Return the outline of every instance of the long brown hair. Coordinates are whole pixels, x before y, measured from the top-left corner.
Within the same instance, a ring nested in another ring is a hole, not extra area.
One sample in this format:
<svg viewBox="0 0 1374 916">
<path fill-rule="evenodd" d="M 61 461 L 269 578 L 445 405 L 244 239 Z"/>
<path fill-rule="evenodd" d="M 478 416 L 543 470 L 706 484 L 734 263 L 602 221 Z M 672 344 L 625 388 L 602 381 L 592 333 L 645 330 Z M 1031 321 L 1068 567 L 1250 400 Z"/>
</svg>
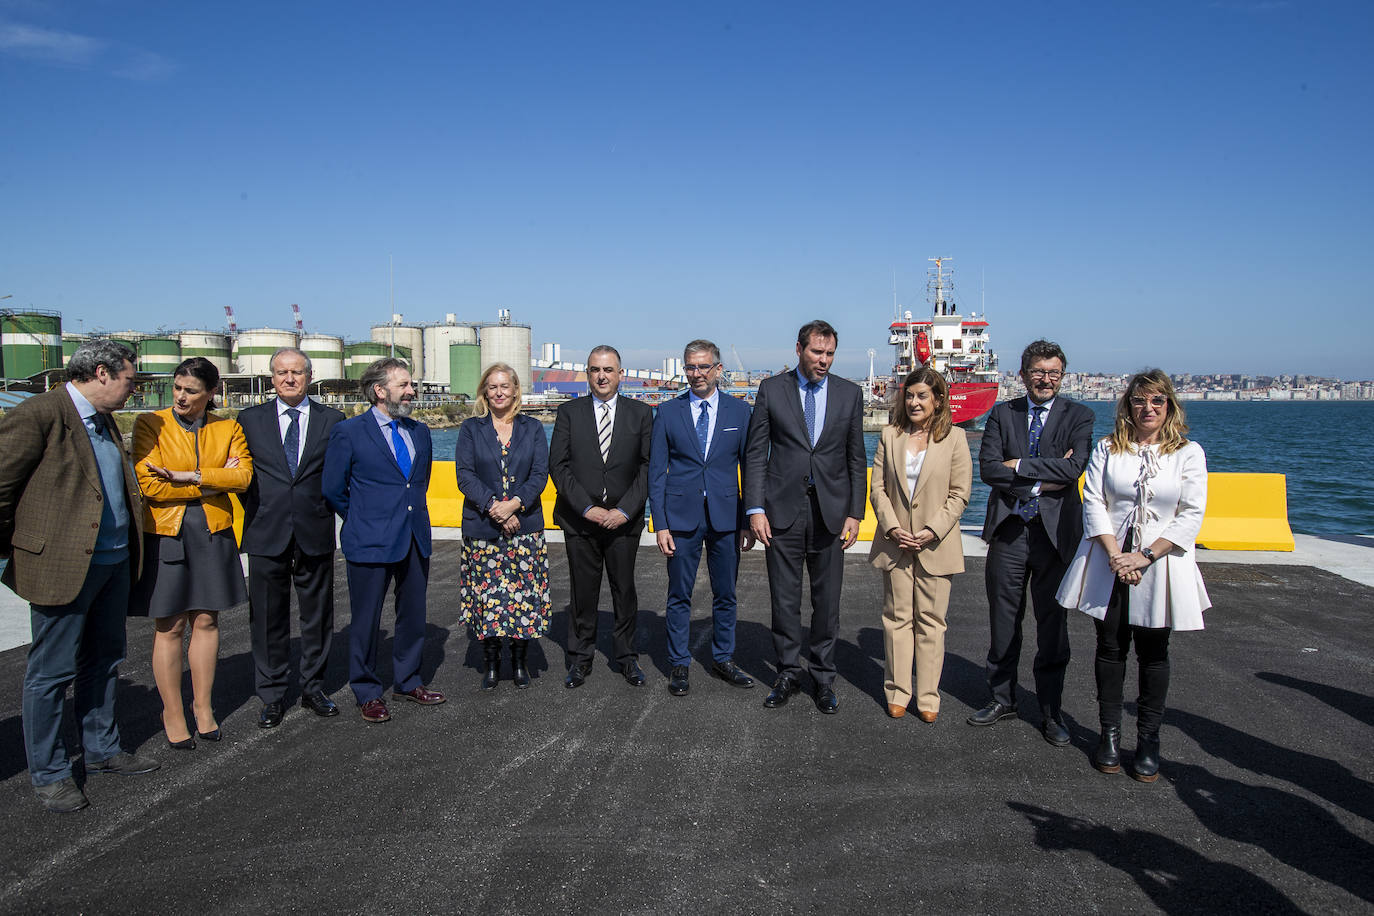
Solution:
<svg viewBox="0 0 1374 916">
<path fill-rule="evenodd" d="M 1167 413 L 1159 435 L 1160 454 L 1168 454 L 1178 450 L 1188 443 L 1186 434 L 1189 430 L 1186 420 L 1186 415 L 1168 375 L 1158 368 L 1150 368 L 1137 373 L 1130 378 L 1123 393 L 1116 406 L 1114 428 L 1110 438 L 1110 452 L 1115 454 L 1132 453 L 1138 450 L 1134 438 L 1135 429 L 1131 411 L 1131 399 L 1136 396 L 1163 395 L 1167 401 Z"/>
<path fill-rule="evenodd" d="M 922 366 L 909 374 L 894 393 L 893 402 L 890 406 L 889 423 L 905 433 L 912 433 L 916 428 L 907 415 L 905 406 L 906 394 L 912 386 L 919 383 L 928 385 L 937 401 L 936 411 L 930 427 L 930 441 L 939 442 L 948 436 L 953 426 L 951 411 L 949 404 L 949 387 L 943 375 L 929 366 Z"/>
</svg>

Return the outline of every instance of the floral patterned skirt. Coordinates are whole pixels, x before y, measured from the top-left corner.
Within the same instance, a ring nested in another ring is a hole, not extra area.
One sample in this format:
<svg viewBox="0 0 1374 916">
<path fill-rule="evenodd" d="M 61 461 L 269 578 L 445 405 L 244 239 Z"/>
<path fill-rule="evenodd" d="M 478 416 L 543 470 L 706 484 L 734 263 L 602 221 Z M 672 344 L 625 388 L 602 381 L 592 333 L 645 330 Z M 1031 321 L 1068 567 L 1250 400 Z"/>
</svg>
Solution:
<svg viewBox="0 0 1374 916">
<path fill-rule="evenodd" d="M 460 574 L 461 613 L 459 623 L 470 625 L 478 638 L 504 636 L 522 639 L 539 638 L 547 633 L 552 610 L 549 583 L 547 550 L 543 531 L 492 540 L 464 537 Z"/>
</svg>

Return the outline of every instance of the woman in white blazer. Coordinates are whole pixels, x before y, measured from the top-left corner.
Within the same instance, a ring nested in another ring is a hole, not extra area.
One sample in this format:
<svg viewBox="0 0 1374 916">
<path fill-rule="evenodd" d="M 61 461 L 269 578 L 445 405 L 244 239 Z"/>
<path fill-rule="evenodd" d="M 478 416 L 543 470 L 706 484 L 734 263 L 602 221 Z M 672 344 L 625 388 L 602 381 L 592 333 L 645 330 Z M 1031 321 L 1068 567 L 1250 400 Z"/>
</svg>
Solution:
<svg viewBox="0 0 1374 916">
<path fill-rule="evenodd" d="M 1117 405 L 1114 432 L 1095 446 L 1087 468 L 1083 495 L 1084 537 L 1056 596 L 1061 604 L 1096 617 L 1097 641 L 1095 668 L 1102 737 L 1091 761 L 1100 772 L 1115 773 L 1121 770 L 1119 746 L 1126 662 L 1131 642 L 1135 643 L 1139 684 L 1137 724 L 1138 744 L 1129 775 L 1146 783 L 1158 779 L 1159 735 L 1169 680 L 1168 644 L 1171 631 L 1203 629 L 1203 613 L 1211 604 L 1195 560 L 1195 543 L 1206 505 L 1207 471 L 1204 449 L 1187 439 L 1186 417 L 1168 376 L 1157 368 L 1133 375 Z"/>
<path fill-rule="evenodd" d="M 908 375 L 893 402 L 889 424 L 884 427 L 874 458 L 870 499 L 876 514 L 878 531 L 872 543 L 870 562 L 884 574 L 885 693 L 891 718 L 902 717 L 913 697 L 912 676 L 914 663 L 916 684 L 915 697 L 919 717 L 928 724 L 936 721 L 940 703 L 938 687 L 943 665 L 946 616 L 953 574 L 964 571 L 964 556 L 958 522 L 970 499 L 973 466 L 964 430 L 952 425 L 947 383 L 939 372 L 924 366 Z"/>
</svg>

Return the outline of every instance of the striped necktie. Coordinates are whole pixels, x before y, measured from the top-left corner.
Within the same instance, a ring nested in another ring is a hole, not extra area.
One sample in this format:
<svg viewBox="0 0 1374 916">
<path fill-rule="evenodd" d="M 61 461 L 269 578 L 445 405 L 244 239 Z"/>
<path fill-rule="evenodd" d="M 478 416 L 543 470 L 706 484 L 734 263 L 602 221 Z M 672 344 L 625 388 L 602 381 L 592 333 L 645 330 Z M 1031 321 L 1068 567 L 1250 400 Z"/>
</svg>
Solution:
<svg viewBox="0 0 1374 916">
<path fill-rule="evenodd" d="M 1040 454 L 1039 444 L 1043 426 L 1044 407 L 1035 404 L 1032 408 L 1033 414 L 1029 429 L 1028 440 L 1028 458 L 1038 458 Z M 1018 508 L 1018 513 L 1025 521 L 1029 522 L 1039 514 L 1038 496 L 1033 496 L 1023 501 Z"/>
<path fill-rule="evenodd" d="M 601 414 L 598 423 L 598 437 L 601 456 L 604 464 L 607 460 L 609 453 L 612 428 L 610 405 L 606 403 L 600 403 Z"/>
</svg>

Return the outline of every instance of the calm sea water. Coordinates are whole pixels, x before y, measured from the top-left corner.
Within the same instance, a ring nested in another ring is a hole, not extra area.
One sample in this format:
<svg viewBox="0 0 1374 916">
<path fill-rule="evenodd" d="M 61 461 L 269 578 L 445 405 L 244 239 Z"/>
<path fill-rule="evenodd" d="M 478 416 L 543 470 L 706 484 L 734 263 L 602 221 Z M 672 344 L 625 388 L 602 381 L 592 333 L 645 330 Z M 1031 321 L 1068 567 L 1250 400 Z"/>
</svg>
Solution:
<svg viewBox="0 0 1374 916">
<path fill-rule="evenodd" d="M 1374 483 L 1368 472 L 1374 451 L 1374 402 L 1192 402 L 1186 405 L 1191 437 L 1204 447 L 1210 471 L 1281 473 L 1286 475 L 1290 526 L 1295 532 L 1323 535 L 1369 534 L 1374 531 Z M 976 469 L 971 504 L 961 521 L 965 525 L 982 525 L 989 489 L 978 480 Z M 452 461 L 457 429 L 434 430 L 436 459 Z M 1089 403 L 1096 417 L 1094 437 L 1099 438 L 1110 432 L 1114 404 Z M 877 432 L 865 435 L 870 464 L 878 439 Z M 976 458 L 981 433 L 971 432 L 970 444 Z"/>
</svg>

